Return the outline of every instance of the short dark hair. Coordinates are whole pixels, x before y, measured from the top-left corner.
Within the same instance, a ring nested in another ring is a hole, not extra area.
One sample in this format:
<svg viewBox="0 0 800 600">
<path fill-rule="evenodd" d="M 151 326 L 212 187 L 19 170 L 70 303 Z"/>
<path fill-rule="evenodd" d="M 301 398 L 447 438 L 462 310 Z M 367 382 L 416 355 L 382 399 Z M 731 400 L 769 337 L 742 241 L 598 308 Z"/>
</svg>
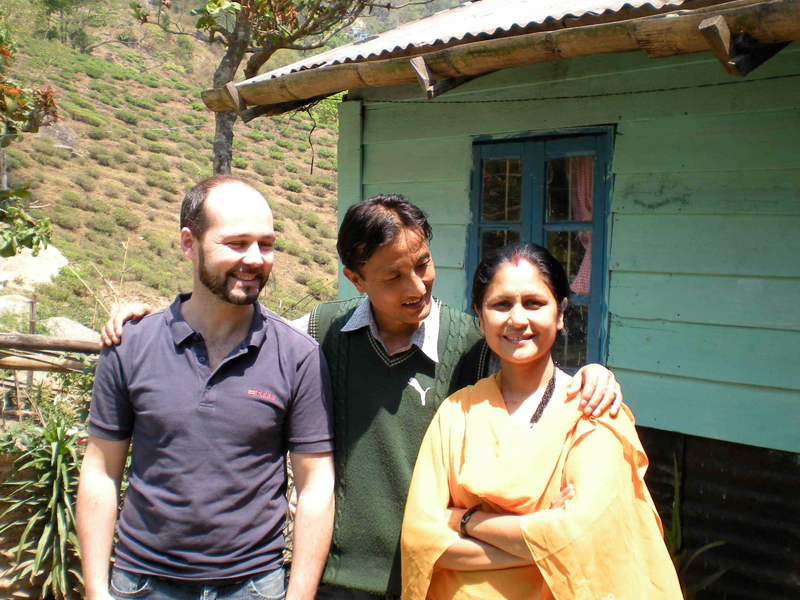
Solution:
<svg viewBox="0 0 800 600">
<path fill-rule="evenodd" d="M 401 230 L 414 230 L 420 232 L 428 243 L 432 238 L 432 230 L 423 211 L 399 194 L 380 194 L 349 207 L 346 212 L 338 233 L 337 250 L 344 267 L 359 273 L 361 268 L 378 248 L 393 241 Z"/>
<path fill-rule="evenodd" d="M 569 281 L 562 265 L 548 250 L 539 245 L 531 243 L 517 243 L 491 251 L 484 255 L 474 274 L 472 289 L 472 305 L 477 310 L 481 308 L 488 285 L 503 265 L 510 263 L 516 264 L 520 261 L 527 261 L 538 269 L 557 302 L 560 311 L 564 300 L 569 298 L 571 291 Z"/>
<path fill-rule="evenodd" d="M 180 228 L 188 227 L 196 239 L 202 239 L 208 225 L 208 221 L 205 209 L 205 203 L 211 191 L 215 188 L 228 183 L 239 183 L 257 191 L 250 183 L 231 175 L 213 175 L 197 184 L 186 192 L 181 206 L 180 219 Z"/>
</svg>

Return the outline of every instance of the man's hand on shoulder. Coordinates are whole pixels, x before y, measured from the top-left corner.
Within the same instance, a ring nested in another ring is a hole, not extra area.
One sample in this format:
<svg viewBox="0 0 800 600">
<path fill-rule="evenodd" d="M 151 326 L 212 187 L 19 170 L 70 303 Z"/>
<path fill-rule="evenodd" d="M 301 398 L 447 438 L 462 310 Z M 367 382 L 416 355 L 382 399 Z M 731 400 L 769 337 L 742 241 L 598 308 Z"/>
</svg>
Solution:
<svg viewBox="0 0 800 600">
<path fill-rule="evenodd" d="M 583 367 L 575 374 L 567 390 L 567 397 L 571 399 L 575 397 L 580 393 L 579 409 L 583 411 L 585 415 L 599 416 L 608 411 L 612 417 L 616 417 L 620 409 L 623 399 L 621 388 L 612 372 L 598 364 L 591 364 Z"/>
<path fill-rule="evenodd" d="M 155 310 L 152 306 L 144 303 L 130 303 L 132 304 L 115 305 L 110 318 L 102 327 L 100 332 L 102 343 L 107 346 L 112 346 L 120 343 L 124 323 L 132 319 L 140 318 L 151 313 Z"/>
</svg>

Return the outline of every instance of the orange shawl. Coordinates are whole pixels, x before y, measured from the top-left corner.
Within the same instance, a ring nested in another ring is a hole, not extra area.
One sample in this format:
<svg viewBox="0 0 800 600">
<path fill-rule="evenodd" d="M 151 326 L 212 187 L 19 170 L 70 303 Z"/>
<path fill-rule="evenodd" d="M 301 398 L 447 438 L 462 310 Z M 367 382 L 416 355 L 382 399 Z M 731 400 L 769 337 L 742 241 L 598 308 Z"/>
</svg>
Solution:
<svg viewBox="0 0 800 600">
<path fill-rule="evenodd" d="M 682 599 L 679 584 L 663 540 L 660 520 L 643 480 L 648 462 L 635 430 L 633 417 L 626 406 L 617 418 L 582 418 L 575 404 L 565 399 L 569 376 L 559 371 L 556 392 L 538 424 L 531 429 L 512 424 L 500 391 L 500 374 L 488 377 L 448 398 L 439 409 L 422 443 L 406 505 L 401 543 L 403 585 L 402 600 L 447 600 L 461 598 L 532 600 L 607 600 Z M 459 536 L 449 528 L 442 510 L 452 506 L 466 508 L 478 504 L 487 512 L 523 515 L 520 525 L 536 566 L 488 571 L 433 570 L 435 562 Z M 546 510 L 554 496 L 570 481 L 575 487 L 575 497 L 564 509 Z"/>
</svg>

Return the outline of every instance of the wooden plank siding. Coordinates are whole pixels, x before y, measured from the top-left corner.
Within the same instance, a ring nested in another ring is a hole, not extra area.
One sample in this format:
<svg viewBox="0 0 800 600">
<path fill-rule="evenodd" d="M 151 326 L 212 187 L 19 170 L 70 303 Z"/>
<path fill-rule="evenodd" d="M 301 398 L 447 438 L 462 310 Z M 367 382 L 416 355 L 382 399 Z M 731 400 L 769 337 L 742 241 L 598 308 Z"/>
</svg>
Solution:
<svg viewBox="0 0 800 600">
<path fill-rule="evenodd" d="M 361 122 L 341 121 L 340 170 L 350 169 L 341 151 L 357 137 L 363 147 L 360 157 L 362 198 L 379 193 L 402 193 L 429 213 L 434 229 L 432 248 L 438 271 L 434 293 L 450 305 L 466 309 L 464 263 L 469 222 L 470 153 L 476 140 L 498 140 L 577 132 L 587 127 L 615 126 L 607 261 L 608 363 L 623 384 L 626 398 L 641 425 L 770 448 L 800 452 L 796 423 L 800 412 L 800 378 L 796 366 L 800 343 L 800 185 L 800 76 L 800 44 L 794 43 L 743 80 L 730 77 L 710 53 L 656 60 L 637 54 L 596 57 L 510 69 L 479 78 L 427 103 L 387 104 L 384 99 L 421 99 L 419 89 L 409 85 L 395 90 L 361 90 L 345 103 L 362 102 Z M 351 203 L 353 184 L 348 182 L 346 199 L 340 191 L 340 213 Z M 350 289 L 340 287 L 340 298 L 352 295 Z M 466 103 L 487 100 L 510 100 L 503 103 Z"/>
</svg>

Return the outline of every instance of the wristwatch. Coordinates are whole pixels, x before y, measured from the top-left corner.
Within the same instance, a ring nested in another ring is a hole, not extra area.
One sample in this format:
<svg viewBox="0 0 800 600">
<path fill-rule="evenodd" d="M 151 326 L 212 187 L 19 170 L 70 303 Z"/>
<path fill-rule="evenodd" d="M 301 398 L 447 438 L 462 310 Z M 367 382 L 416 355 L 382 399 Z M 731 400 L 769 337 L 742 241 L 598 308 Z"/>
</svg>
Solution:
<svg viewBox="0 0 800 600">
<path fill-rule="evenodd" d="M 466 511 L 463 515 L 460 521 L 460 531 L 463 537 L 471 537 L 466 531 L 466 526 L 469 520 L 475 512 L 480 509 L 480 505 L 476 505 Z"/>
</svg>

